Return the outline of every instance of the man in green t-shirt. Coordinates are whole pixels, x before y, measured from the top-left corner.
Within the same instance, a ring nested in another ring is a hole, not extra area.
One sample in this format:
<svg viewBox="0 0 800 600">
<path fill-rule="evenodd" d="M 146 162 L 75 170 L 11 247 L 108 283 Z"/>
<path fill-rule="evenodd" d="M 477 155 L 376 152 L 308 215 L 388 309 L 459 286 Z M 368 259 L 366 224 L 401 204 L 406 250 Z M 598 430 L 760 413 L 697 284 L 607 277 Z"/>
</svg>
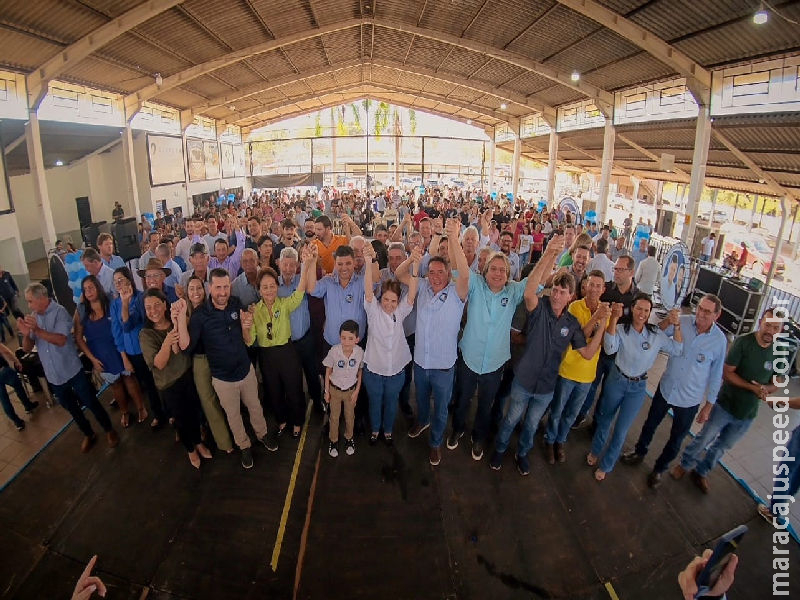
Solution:
<svg viewBox="0 0 800 600">
<path fill-rule="evenodd" d="M 759 406 L 777 387 L 773 382 L 775 360 L 782 354 L 775 354 L 773 340 L 782 329 L 782 320 L 775 317 L 775 310 L 769 308 L 760 319 L 758 329 L 735 340 L 728 352 L 723 369 L 723 383 L 714 406 L 702 430 L 684 452 L 680 463 L 671 470 L 672 478 L 679 479 L 691 470 L 691 480 L 705 493 L 709 492 L 708 474 L 726 451 L 733 447 L 746 433 L 756 417 Z M 700 454 L 711 444 L 702 460 Z M 702 412 L 696 420 L 701 422 Z"/>
</svg>

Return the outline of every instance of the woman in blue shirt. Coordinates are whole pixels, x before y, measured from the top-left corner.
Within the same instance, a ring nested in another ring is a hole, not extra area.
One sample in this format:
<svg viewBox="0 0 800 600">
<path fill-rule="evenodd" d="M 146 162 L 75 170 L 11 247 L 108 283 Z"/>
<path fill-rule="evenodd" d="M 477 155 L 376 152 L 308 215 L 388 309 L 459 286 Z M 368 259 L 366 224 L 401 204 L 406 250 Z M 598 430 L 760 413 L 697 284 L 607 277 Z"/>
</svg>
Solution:
<svg viewBox="0 0 800 600">
<path fill-rule="evenodd" d="M 110 315 L 108 298 L 99 281 L 95 276 L 89 275 L 82 280 L 82 291 L 81 302 L 74 316 L 74 334 L 77 345 L 91 361 L 95 371 L 102 379 L 110 384 L 113 396 L 121 411 L 121 425 L 125 428 L 129 427 L 128 399 L 132 399 L 140 415 L 145 410 L 140 387 L 130 371 L 126 369 L 119 351 L 116 346 L 112 330 L 112 320 Z"/>
<path fill-rule="evenodd" d="M 675 326 L 672 339 L 657 327 L 648 323 L 653 302 L 648 295 L 640 292 L 634 296 L 630 313 L 622 318 L 623 304 L 614 302 L 611 316 L 604 337 L 604 347 L 607 354 L 616 354 L 614 367 L 610 371 L 599 402 L 596 416 L 597 428 L 592 441 L 591 451 L 587 456 L 587 463 L 591 466 L 598 465 L 595 475 L 595 480 L 602 481 L 616 464 L 629 428 L 644 403 L 647 375 L 660 351 L 673 355 L 680 354 L 683 346 L 678 310 L 669 312 L 669 323 Z M 616 416 L 616 421 L 610 441 L 608 437 Z"/>
<path fill-rule="evenodd" d="M 146 365 L 139 342 L 139 334 L 144 324 L 144 317 L 142 292 L 137 290 L 130 270 L 126 267 L 115 269 L 113 281 L 118 295 L 111 303 L 110 307 L 112 332 L 117 349 L 120 353 L 126 370 L 133 373 L 149 397 L 151 410 L 154 417 L 151 426 L 154 430 L 161 426 L 166 420 L 162 402 L 150 370 Z M 149 417 L 148 413 L 142 404 L 138 416 L 138 422 L 142 423 Z"/>
</svg>

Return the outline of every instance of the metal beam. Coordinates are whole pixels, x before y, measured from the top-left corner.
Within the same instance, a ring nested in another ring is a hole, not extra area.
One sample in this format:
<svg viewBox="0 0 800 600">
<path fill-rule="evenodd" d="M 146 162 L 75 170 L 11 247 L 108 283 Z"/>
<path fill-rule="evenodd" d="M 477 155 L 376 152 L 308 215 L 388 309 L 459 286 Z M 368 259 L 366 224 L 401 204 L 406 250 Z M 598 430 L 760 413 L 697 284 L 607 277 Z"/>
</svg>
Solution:
<svg viewBox="0 0 800 600">
<path fill-rule="evenodd" d="M 331 94 L 364 91 L 365 94 L 369 95 L 368 87 L 385 93 L 409 95 L 461 109 L 468 110 L 477 114 L 490 117 L 507 123 L 518 131 L 520 118 L 488 108 L 445 98 L 431 93 L 400 89 L 386 84 L 366 83 L 358 84 L 348 84 L 310 92 L 303 95 L 274 102 L 246 111 L 229 115 L 226 120 L 233 123 L 237 123 L 241 121 L 262 115 L 287 105 L 305 101 Z"/>
<path fill-rule="evenodd" d="M 600 111 L 607 117 L 613 116 L 614 97 L 611 93 L 583 81 L 573 82 L 570 73 L 562 72 L 522 55 L 474 40 L 464 38 L 438 31 L 381 19 L 346 19 L 319 28 L 309 29 L 225 54 L 219 57 L 188 68 L 164 79 L 160 87 L 153 83 L 125 97 L 126 110 L 135 110 L 144 102 L 164 91 L 174 88 L 196 78 L 252 56 L 281 48 L 319 36 L 369 23 L 375 26 L 410 34 L 415 37 L 420 37 L 460 47 L 516 66 L 536 73 L 583 94 L 592 99 Z"/>
<path fill-rule="evenodd" d="M 593 20 L 626 39 L 687 78 L 687 85 L 700 106 L 708 106 L 710 102 L 711 78 L 711 73 L 698 63 L 676 48 L 639 25 L 593 0 L 556 0 L 561 4 Z"/>
<path fill-rule="evenodd" d="M 150 19 L 170 9 L 184 0 L 151 0 L 142 3 L 87 34 L 70 45 L 26 76 L 26 87 L 28 91 L 29 108 L 37 109 L 48 91 L 48 82 L 73 67 L 91 54 L 121 35 Z"/>
<path fill-rule="evenodd" d="M 315 69 L 260 82 L 225 94 L 210 98 L 204 102 L 196 104 L 188 108 L 193 114 L 201 114 L 219 106 L 227 105 L 243 98 L 268 91 L 280 86 L 294 83 L 325 74 L 329 74 L 363 64 L 360 58 L 328 65 Z"/>
<path fill-rule="evenodd" d="M 660 157 L 634 142 L 624 135 L 622 134 L 617 134 L 617 138 L 650 159 L 654 162 L 660 165 L 661 161 Z M 672 170 L 675 172 L 689 177 L 689 174 L 677 167 Z"/>
<path fill-rule="evenodd" d="M 715 128 L 712 131 L 712 135 L 730 151 L 736 158 L 753 172 L 758 178 L 760 183 L 761 181 L 765 182 L 773 193 L 778 197 L 786 196 L 791 199 L 798 200 L 798 196 L 793 192 L 782 185 L 769 173 L 760 167 L 748 156 L 734 145 L 722 132 Z"/>
<path fill-rule="evenodd" d="M 13 150 L 26 140 L 26 134 L 24 133 L 18 137 L 8 144 L 4 149 L 4 154 L 6 155 L 10 154 Z"/>
</svg>

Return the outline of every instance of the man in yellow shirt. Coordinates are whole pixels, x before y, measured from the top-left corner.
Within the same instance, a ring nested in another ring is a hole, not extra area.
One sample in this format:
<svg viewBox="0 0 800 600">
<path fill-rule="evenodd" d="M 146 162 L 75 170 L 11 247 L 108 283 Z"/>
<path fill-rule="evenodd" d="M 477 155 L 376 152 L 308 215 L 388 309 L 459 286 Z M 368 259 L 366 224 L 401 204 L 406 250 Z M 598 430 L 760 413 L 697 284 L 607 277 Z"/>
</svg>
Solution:
<svg viewBox="0 0 800 600">
<path fill-rule="evenodd" d="M 565 354 L 559 369 L 559 375 L 556 385 L 554 399 L 550 408 L 551 414 L 545 436 L 545 458 L 551 464 L 565 461 L 564 444 L 577 414 L 595 377 L 600 352 L 599 347 L 590 360 L 586 359 L 576 350 L 569 348 Z M 582 327 L 588 344 L 595 335 L 603 335 L 611 310 L 608 303 L 601 303 L 599 299 L 605 289 L 605 277 L 601 270 L 592 270 L 584 281 L 584 298 L 573 302 L 569 306 L 568 311 L 576 317 Z"/>
</svg>

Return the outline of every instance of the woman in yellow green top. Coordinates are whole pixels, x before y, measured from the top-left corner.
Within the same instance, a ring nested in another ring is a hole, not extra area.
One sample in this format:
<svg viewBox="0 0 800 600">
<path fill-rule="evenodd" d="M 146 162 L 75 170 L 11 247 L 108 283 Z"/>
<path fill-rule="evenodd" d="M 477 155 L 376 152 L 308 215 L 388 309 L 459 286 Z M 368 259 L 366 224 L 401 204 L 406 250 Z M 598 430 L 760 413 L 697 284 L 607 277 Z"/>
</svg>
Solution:
<svg viewBox="0 0 800 600">
<path fill-rule="evenodd" d="M 266 394 L 273 406 L 273 410 L 279 423 L 278 436 L 282 433 L 289 422 L 292 426 L 292 436 L 298 438 L 305 416 L 305 405 L 302 384 L 302 366 L 291 340 L 290 314 L 301 305 L 306 289 L 312 289 L 316 284 L 316 267 L 317 253 L 315 245 L 312 250 L 304 248 L 301 255 L 302 264 L 300 280 L 296 291 L 288 297 L 278 298 L 278 273 L 268 266 L 259 272 L 257 283 L 261 299 L 255 306 L 252 336 L 254 340 L 254 346 L 258 347 L 258 358 Z"/>
</svg>

